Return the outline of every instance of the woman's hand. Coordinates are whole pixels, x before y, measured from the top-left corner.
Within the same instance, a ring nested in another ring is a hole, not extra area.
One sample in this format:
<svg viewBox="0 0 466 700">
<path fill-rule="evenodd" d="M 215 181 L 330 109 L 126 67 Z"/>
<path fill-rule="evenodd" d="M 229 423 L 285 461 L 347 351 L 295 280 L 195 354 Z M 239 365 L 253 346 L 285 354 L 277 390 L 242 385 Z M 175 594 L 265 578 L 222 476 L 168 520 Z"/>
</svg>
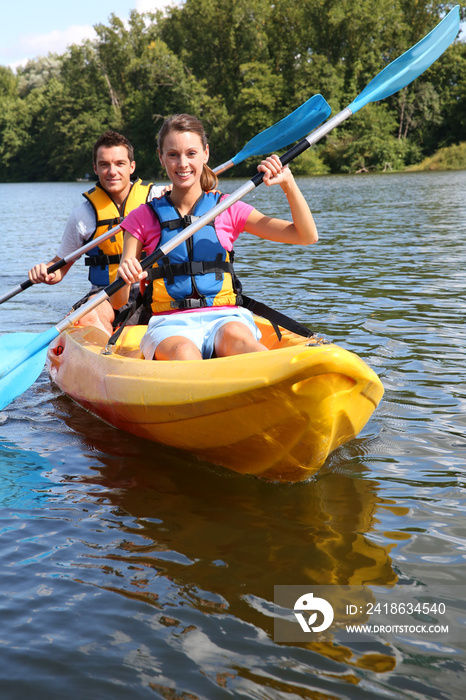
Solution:
<svg viewBox="0 0 466 700">
<path fill-rule="evenodd" d="M 291 171 L 287 165 L 283 166 L 279 158 L 275 153 L 262 161 L 258 167 L 258 170 L 264 173 L 263 181 L 266 186 L 270 186 L 278 184 L 282 185 L 282 187 L 286 192 L 287 185 L 294 181 Z"/>
<path fill-rule="evenodd" d="M 148 273 L 142 269 L 140 262 L 136 257 L 129 257 L 122 262 L 117 271 L 117 276 L 121 277 L 127 284 L 134 284 L 146 278 L 147 278 Z"/>
<path fill-rule="evenodd" d="M 263 180 L 267 186 L 279 184 L 287 199 L 292 217 L 292 223 L 286 220 L 268 217 L 253 209 L 250 213 L 245 226 L 246 231 L 264 239 L 281 242 L 302 245 L 307 245 L 317 242 L 318 238 L 316 226 L 309 206 L 291 172 L 287 165 L 283 166 L 278 156 L 273 154 L 261 162 L 257 169 L 265 174 Z"/>
</svg>

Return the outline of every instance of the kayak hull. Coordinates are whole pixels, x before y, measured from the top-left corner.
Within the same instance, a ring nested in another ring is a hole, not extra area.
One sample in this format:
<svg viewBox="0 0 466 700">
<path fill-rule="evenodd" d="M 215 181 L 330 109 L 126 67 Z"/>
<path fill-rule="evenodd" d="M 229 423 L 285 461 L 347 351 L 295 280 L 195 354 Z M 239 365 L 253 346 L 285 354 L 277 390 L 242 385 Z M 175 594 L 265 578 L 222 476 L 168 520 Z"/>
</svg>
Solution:
<svg viewBox="0 0 466 700">
<path fill-rule="evenodd" d="M 124 330 L 112 355 L 101 353 L 107 341 L 104 333 L 93 327 L 75 327 L 62 333 L 51 345 L 48 351 L 47 365 L 52 380 L 77 403 L 112 426 L 143 438 L 188 451 L 208 461 L 245 474 L 252 474 L 271 480 L 292 482 L 306 479 L 318 470 L 332 451 L 358 434 L 366 424 L 383 395 L 383 387 L 377 375 L 356 355 L 333 344 L 319 344 L 283 330 L 281 340 L 268 322 L 256 319 L 263 333 L 262 341 L 272 350 L 225 358 L 182 362 L 154 362 L 141 359 L 139 343 L 145 328 L 137 325 Z"/>
</svg>

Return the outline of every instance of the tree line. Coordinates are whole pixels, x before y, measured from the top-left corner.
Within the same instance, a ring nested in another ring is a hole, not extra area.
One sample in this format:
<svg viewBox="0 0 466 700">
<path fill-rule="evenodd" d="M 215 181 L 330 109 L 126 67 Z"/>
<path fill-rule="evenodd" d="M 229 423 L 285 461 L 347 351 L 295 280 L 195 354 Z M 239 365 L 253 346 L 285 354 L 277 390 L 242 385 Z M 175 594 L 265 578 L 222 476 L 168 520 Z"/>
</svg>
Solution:
<svg viewBox="0 0 466 700">
<path fill-rule="evenodd" d="M 98 39 L 69 47 L 66 52 L 32 60 L 16 71 L 0 66 L 0 181 L 68 181 L 92 172 L 91 151 L 93 142 L 108 127 L 124 133 L 135 146 L 138 175 L 146 179 L 163 177 L 156 155 L 156 135 L 165 117 L 177 112 L 188 112 L 202 118 L 208 132 L 213 166 L 231 158 L 256 134 L 287 115 L 314 94 L 321 93 L 330 104 L 333 115 L 348 105 L 382 68 L 426 35 L 456 3 L 423 0 L 293 0 L 188 0 L 164 13 L 140 14 L 132 10 L 128 23 L 111 14 L 107 23 L 94 26 Z M 434 153 L 439 148 L 466 141 L 466 44 L 457 39 L 431 68 L 395 96 L 367 106 L 294 162 L 295 174 L 332 173 L 402 169 Z M 236 177 L 251 173 L 252 163 L 246 162 L 233 170 Z"/>
</svg>

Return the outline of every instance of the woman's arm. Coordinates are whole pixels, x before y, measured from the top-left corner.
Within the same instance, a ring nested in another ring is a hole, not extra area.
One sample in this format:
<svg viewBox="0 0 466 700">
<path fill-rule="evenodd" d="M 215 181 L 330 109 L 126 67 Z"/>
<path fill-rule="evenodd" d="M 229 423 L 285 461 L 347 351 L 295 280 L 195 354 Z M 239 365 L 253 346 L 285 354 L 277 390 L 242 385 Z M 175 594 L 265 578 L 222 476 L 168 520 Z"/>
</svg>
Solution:
<svg viewBox="0 0 466 700">
<path fill-rule="evenodd" d="M 123 250 L 120 265 L 117 271 L 117 276 L 122 278 L 126 282 L 126 286 L 115 293 L 110 299 L 112 305 L 116 310 L 128 302 L 131 285 L 138 282 L 147 277 L 147 272 L 142 270 L 139 260 L 141 256 L 143 248 L 142 242 L 126 231 L 124 231 L 124 239 Z"/>
<path fill-rule="evenodd" d="M 318 236 L 316 226 L 311 211 L 288 166 L 282 166 L 278 156 L 274 155 L 269 157 L 258 166 L 258 170 L 264 172 L 264 183 L 268 186 L 279 184 L 288 200 L 293 222 L 266 216 L 254 208 L 250 214 L 245 225 L 246 231 L 264 239 L 292 244 L 307 245 L 317 242 Z"/>
</svg>

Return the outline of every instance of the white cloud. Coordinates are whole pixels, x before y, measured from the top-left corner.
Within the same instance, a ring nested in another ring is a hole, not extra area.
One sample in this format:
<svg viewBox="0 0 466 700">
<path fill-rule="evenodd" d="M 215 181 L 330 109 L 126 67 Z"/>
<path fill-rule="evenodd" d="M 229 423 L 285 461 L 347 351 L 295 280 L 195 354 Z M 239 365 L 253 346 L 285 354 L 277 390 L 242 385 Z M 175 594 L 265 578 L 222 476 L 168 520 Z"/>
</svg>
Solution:
<svg viewBox="0 0 466 700">
<path fill-rule="evenodd" d="M 26 34 L 21 36 L 16 47 L 16 53 L 23 54 L 27 56 L 44 56 L 51 52 L 61 54 L 65 52 L 68 46 L 72 44 L 79 44 L 86 39 L 96 39 L 96 34 L 92 26 L 86 25 L 73 25 L 62 31 L 55 30 L 46 34 Z M 16 67 L 25 63 L 29 59 L 21 59 L 9 65 L 12 67 Z"/>
<path fill-rule="evenodd" d="M 91 25 L 71 25 L 65 30 L 55 30 L 44 34 L 36 33 L 24 33 L 15 40 L 14 45 L 4 41 L 0 45 L 0 64 L 10 66 L 13 70 L 24 64 L 32 57 L 46 56 L 49 52 L 63 54 L 71 44 L 80 44 L 84 39 L 96 39 L 96 33 Z M 134 0 L 134 8 L 139 12 L 149 12 L 157 9 L 162 10 L 170 6 L 177 5 L 183 0 Z"/>
</svg>

